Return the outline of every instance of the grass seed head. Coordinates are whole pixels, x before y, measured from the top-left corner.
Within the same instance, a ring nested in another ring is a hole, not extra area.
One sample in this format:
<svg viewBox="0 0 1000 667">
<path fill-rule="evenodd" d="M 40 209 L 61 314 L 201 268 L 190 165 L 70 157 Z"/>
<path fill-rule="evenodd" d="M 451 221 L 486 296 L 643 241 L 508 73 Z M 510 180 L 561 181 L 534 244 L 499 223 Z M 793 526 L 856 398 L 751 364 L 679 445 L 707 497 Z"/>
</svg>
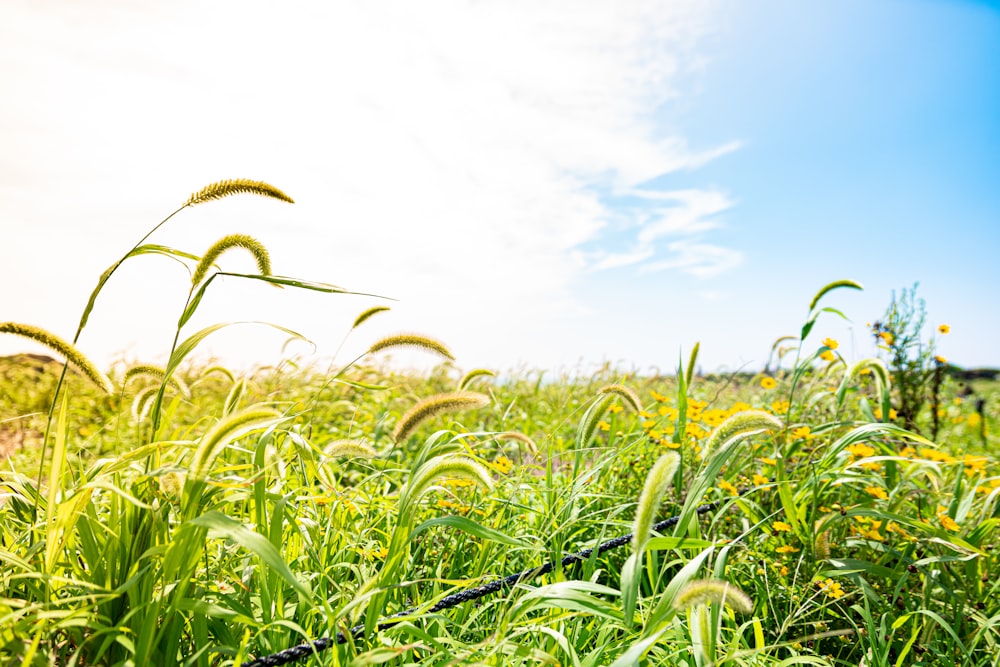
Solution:
<svg viewBox="0 0 1000 667">
<path fill-rule="evenodd" d="M 602 395 L 614 395 L 619 397 L 637 413 L 642 411 L 642 407 L 641 402 L 638 396 L 634 391 L 622 384 L 611 384 L 603 387 L 597 392 Z"/>
<path fill-rule="evenodd" d="M 364 311 L 358 315 L 351 328 L 354 329 L 358 327 L 363 323 L 373 316 L 381 312 L 389 311 L 391 309 L 386 306 L 375 306 Z"/>
<path fill-rule="evenodd" d="M 454 356 L 443 343 L 423 335 L 410 333 L 401 333 L 388 336 L 377 341 L 371 345 L 367 352 L 369 354 L 373 354 L 394 347 L 417 347 L 444 357 L 450 360 L 454 360 Z"/>
<path fill-rule="evenodd" d="M 769 413 L 757 410 L 749 410 L 732 415 L 715 429 L 709 438 L 705 446 L 705 457 L 718 448 L 742 434 L 762 430 L 779 430 L 784 428 L 784 424 L 780 419 Z"/>
<path fill-rule="evenodd" d="M 638 552 L 646 542 L 663 498 L 669 488 L 680 461 L 679 455 L 674 452 L 668 452 L 661 456 L 656 462 L 648 474 L 642 491 L 639 498 L 633 530 L 632 542 L 634 550 Z"/>
<path fill-rule="evenodd" d="M 242 234 L 232 234 L 224 237 L 212 245 L 199 262 L 193 274 L 192 283 L 197 286 L 204 280 L 209 270 L 215 262 L 223 253 L 232 248 L 242 248 L 250 252 L 254 257 L 257 263 L 258 273 L 265 276 L 271 275 L 271 267 L 269 253 L 261 243 L 252 237 Z"/>
<path fill-rule="evenodd" d="M 438 415 L 450 412 L 454 412 L 484 407 L 490 403 L 490 398 L 483 394 L 475 392 L 451 392 L 431 396 L 417 403 L 404 414 L 397 423 L 392 436 L 396 442 L 401 442 L 406 440 L 420 424 Z"/>
<path fill-rule="evenodd" d="M 107 376 L 98 370 L 96 366 L 72 344 L 53 334 L 39 327 L 31 325 L 12 322 L 0 322 L 0 334 L 7 333 L 27 338 L 43 345 L 61 355 L 77 368 L 89 379 L 107 393 L 113 393 L 114 389 L 113 384 Z"/>
<path fill-rule="evenodd" d="M 192 194 L 186 202 L 184 206 L 192 206 L 209 201 L 220 199 L 237 194 L 248 193 L 280 200 L 289 203 L 294 203 L 293 199 L 279 189 L 264 182 L 245 179 L 230 179 L 213 183 Z"/>
<path fill-rule="evenodd" d="M 370 444 L 362 440 L 346 439 L 342 439 L 333 441 L 324 448 L 324 455 L 330 458 L 335 458 L 344 457 L 369 459 L 376 458 L 377 454 Z"/>
<path fill-rule="evenodd" d="M 673 602 L 674 608 L 679 611 L 690 609 L 697 606 L 713 604 L 724 604 L 734 610 L 744 614 L 752 614 L 753 602 L 751 598 L 739 588 L 725 581 L 712 579 L 705 579 L 692 581 L 685 585 L 677 595 Z"/>
</svg>

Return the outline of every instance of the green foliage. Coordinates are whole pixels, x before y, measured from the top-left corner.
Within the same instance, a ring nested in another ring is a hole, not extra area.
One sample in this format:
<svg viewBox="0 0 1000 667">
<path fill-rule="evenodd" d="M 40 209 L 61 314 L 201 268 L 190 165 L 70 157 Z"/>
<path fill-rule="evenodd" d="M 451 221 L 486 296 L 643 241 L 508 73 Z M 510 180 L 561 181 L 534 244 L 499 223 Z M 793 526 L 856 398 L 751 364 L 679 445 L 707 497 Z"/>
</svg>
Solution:
<svg viewBox="0 0 1000 667">
<path fill-rule="evenodd" d="M 858 284 L 839 280 L 821 289 L 809 309 L 793 366 L 760 376 L 696 376 L 697 344 L 672 377 L 644 377 L 603 369 L 590 377 L 494 376 L 481 368 L 463 374 L 449 363 L 421 377 L 380 370 L 359 359 L 325 372 L 269 368 L 242 375 L 189 361 L 199 342 L 226 324 L 189 332 L 182 329 L 213 280 L 210 274 L 190 294 L 163 369 L 143 364 L 122 371 L 110 396 L 78 374 L 60 375 L 60 366 L 25 356 L 0 363 L 0 455 L 7 457 L 0 478 L 0 656 L 15 665 L 230 665 L 363 623 L 368 633 L 312 660 L 323 665 L 557 664 L 596 665 L 991 665 L 1000 649 L 999 481 L 995 413 L 968 399 L 954 382 L 943 381 L 939 438 L 928 438 L 874 416 L 901 382 L 875 359 L 846 366 L 829 339 L 813 351 L 804 345 L 817 316 L 840 312 L 819 305 L 827 291 Z M 554 560 L 633 530 L 632 547 L 600 553 L 494 596 L 431 615 L 419 613 L 455 591 Z M 196 204 L 235 193 L 284 194 L 257 182 L 232 181 L 192 196 Z M 288 278 L 246 275 L 250 279 L 335 294 L 340 288 Z M 996 383 L 978 381 L 974 391 L 992 407 L 1000 394 Z M 419 610 L 378 631 L 379 619 L 415 607 Z M 665 535 L 652 530 L 656 518 L 681 517 Z M 170 249 L 157 253 L 195 266 L 200 258 Z M 715 512 L 698 511 L 705 501 L 719 503 Z M 489 394 L 462 391 L 474 381 Z"/>
</svg>

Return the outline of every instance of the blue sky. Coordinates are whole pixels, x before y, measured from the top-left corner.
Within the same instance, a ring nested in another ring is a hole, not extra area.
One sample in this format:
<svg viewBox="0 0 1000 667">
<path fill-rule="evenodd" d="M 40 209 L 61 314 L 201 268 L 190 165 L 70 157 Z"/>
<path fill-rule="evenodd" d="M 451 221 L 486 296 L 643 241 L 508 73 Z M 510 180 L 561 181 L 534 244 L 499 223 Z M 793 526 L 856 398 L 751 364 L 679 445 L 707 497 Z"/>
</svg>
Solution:
<svg viewBox="0 0 1000 667">
<path fill-rule="evenodd" d="M 631 2 L 382 4 L 347 7 L 300 3 L 276 15 L 267 3 L 121 3 L 111 0 L 81 10 L 71 5 L 11 3 L 0 23 L 0 77 L 6 92 L 0 111 L 0 277 L 0 320 L 30 322 L 69 338 L 98 274 L 193 191 L 218 179 L 241 177 L 270 181 L 296 198 L 296 205 L 237 198 L 185 211 L 152 240 L 197 253 L 228 232 L 252 233 L 270 249 L 276 272 L 395 297 L 391 310 L 354 334 L 341 355 L 345 360 L 380 335 L 403 330 L 433 334 L 454 349 L 461 367 L 588 368 L 605 361 L 640 369 L 669 367 L 698 340 L 704 369 L 761 368 L 775 337 L 797 331 L 813 292 L 835 278 L 856 278 L 867 289 L 831 295 L 854 322 L 823 321 L 813 336 L 837 336 L 848 359 L 873 352 L 863 324 L 880 316 L 894 291 L 919 281 L 932 327 L 946 321 L 954 330 L 939 342 L 940 352 L 959 365 L 1000 365 L 995 345 L 1000 267 L 1000 9 L 996 3 L 882 0 L 878 2 Z M 103 364 L 120 358 L 162 361 L 187 290 L 185 269 L 165 260 L 145 258 L 127 263 L 102 296 L 80 348 Z M 355 315 L 377 300 L 270 291 L 230 279 L 215 284 L 192 327 L 230 320 L 268 320 L 300 331 L 317 345 L 288 348 L 313 360 L 332 356 Z M 285 337 L 258 325 L 242 325 L 210 339 L 204 350 L 236 365 L 275 363 Z M 8 336 L 0 340 L 0 354 L 31 348 Z M 234 255 L 221 263 L 231 270 L 249 269 L 248 260 Z"/>
</svg>

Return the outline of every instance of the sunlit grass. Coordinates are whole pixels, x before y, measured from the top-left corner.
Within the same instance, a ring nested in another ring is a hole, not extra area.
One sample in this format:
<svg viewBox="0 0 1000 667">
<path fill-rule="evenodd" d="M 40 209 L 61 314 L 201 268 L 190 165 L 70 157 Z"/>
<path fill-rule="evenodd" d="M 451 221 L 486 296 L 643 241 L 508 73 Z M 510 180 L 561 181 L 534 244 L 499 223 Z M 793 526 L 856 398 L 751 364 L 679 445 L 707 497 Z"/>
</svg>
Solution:
<svg viewBox="0 0 1000 667">
<path fill-rule="evenodd" d="M 831 338 L 815 344 L 807 338 L 829 290 L 860 285 L 842 280 L 823 287 L 810 304 L 800 336 L 778 339 L 766 374 L 696 377 L 697 346 L 671 377 L 643 377 L 606 368 L 590 377 L 511 375 L 479 368 L 464 372 L 451 361 L 424 375 L 394 373 L 370 357 L 393 345 L 414 345 L 449 359 L 444 343 L 413 333 L 370 342 L 369 354 L 326 370 L 268 368 L 244 375 L 189 359 L 214 326 L 191 334 L 184 328 L 224 256 L 139 245 L 185 262 L 197 277 L 180 320 L 166 366 L 136 365 L 60 375 L 60 365 L 25 356 L 0 360 L 0 656 L 12 665 L 233 665 L 362 624 L 366 631 L 310 659 L 312 664 L 829 665 L 993 664 L 1000 650 L 997 529 L 1000 470 L 995 456 L 997 383 L 979 381 L 973 395 L 946 377 L 935 412 L 915 416 L 915 426 L 940 425 L 934 441 L 891 422 L 894 379 L 879 359 L 845 363 Z M 450 593 L 543 564 L 630 532 L 628 544 L 478 601 L 431 614 L 420 614 Z M 242 278 L 338 294 L 340 287 L 271 275 L 261 263 L 260 274 Z M 282 192 L 257 181 L 225 181 L 202 192 L 276 194 Z M 672 530 L 658 535 L 649 526 L 671 514 L 680 518 Z M 384 306 L 360 313 L 349 335 L 365 337 L 364 322 Z M 416 607 L 417 612 L 379 631 L 380 619 Z M 82 327 L 117 263 L 105 274 L 85 310 Z M 69 360 L 82 369 L 87 349 L 81 345 Z M 107 394 L 93 382 L 95 372 L 115 390 Z M 718 510 L 701 515 L 698 506 L 718 501 Z"/>
</svg>

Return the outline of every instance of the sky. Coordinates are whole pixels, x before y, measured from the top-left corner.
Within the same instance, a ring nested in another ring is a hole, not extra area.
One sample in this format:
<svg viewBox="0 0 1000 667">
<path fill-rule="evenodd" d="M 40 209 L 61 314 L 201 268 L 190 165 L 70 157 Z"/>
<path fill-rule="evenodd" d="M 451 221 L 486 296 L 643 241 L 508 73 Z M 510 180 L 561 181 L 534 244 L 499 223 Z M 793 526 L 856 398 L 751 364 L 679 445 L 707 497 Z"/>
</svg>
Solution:
<svg viewBox="0 0 1000 667">
<path fill-rule="evenodd" d="M 703 371 L 760 370 L 776 338 L 799 331 L 815 291 L 835 279 L 854 279 L 866 289 L 835 291 L 825 301 L 850 319 L 825 314 L 805 344 L 807 352 L 832 335 L 849 361 L 874 353 L 866 324 L 881 317 L 893 294 L 916 283 L 927 305 L 927 337 L 943 322 L 953 330 L 937 340 L 938 352 L 960 366 L 1000 366 L 995 333 L 1000 327 L 1000 3 L 951 0 L 822 1 L 735 0 L 371 3 L 162 2 L 11 0 L 0 11 L 0 320 L 34 324 L 70 340 L 98 276 L 193 192 L 221 179 L 244 178 L 269 182 L 296 199 L 293 205 L 247 195 L 186 208 L 148 241 L 198 255 L 227 233 L 250 234 L 269 250 L 275 274 L 331 283 L 360 294 L 318 294 L 231 278 L 215 280 L 182 337 L 217 322 L 240 322 L 206 338 L 197 352 L 237 367 L 274 364 L 289 356 L 304 364 L 346 363 L 384 335 L 409 331 L 438 338 L 452 350 L 460 368 L 591 370 L 606 362 L 625 370 L 670 372 L 698 341 Z M 125 261 L 101 293 L 78 347 L 99 364 L 165 361 L 190 287 L 188 267 L 152 254 Z M 249 255 L 233 250 L 217 262 L 224 271 L 249 272 L 255 266 Z M 41 350 L 27 340 L 0 335 L 0 354 Z M 351 332 L 355 316 L 376 304 L 391 307 Z M 403 365 L 431 363 L 418 354 L 396 357 Z M 261 321 L 300 333 L 305 343 Z"/>
</svg>

